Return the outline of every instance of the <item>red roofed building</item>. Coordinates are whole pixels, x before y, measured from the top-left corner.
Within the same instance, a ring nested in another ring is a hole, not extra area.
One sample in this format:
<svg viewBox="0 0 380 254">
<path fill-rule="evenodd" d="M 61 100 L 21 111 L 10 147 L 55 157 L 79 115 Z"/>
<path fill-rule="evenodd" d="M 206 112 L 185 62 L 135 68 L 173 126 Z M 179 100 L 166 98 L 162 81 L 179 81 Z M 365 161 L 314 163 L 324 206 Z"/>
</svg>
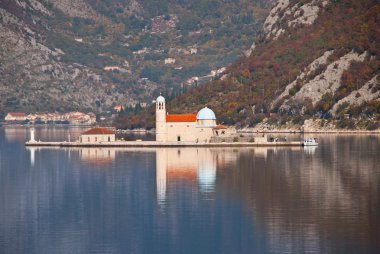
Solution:
<svg viewBox="0 0 380 254">
<path fill-rule="evenodd" d="M 106 128 L 100 127 L 96 127 L 86 131 L 80 135 L 79 140 L 80 143 L 99 143 L 114 142 L 115 140 L 115 133 L 111 130 Z"/>
<path fill-rule="evenodd" d="M 212 129 L 216 126 L 216 118 L 214 112 L 210 109 L 206 107 L 202 109 L 197 113 L 185 114 L 167 114 L 165 106 L 165 99 L 163 96 L 159 96 L 156 101 L 156 141 L 161 142 L 180 142 L 203 143 L 209 143 L 214 134 Z"/>
<path fill-rule="evenodd" d="M 228 135 L 227 136 L 232 134 L 236 134 L 236 131 L 235 130 L 224 125 L 218 125 L 213 128 L 214 137 L 215 136 L 224 136 Z"/>
<path fill-rule="evenodd" d="M 116 105 L 115 107 L 114 105 L 114 110 L 117 112 L 119 112 L 123 110 L 123 106 L 121 105 Z"/>
<path fill-rule="evenodd" d="M 27 120 L 27 115 L 25 113 L 19 112 L 9 112 L 5 117 L 5 121 L 23 121 Z"/>
</svg>

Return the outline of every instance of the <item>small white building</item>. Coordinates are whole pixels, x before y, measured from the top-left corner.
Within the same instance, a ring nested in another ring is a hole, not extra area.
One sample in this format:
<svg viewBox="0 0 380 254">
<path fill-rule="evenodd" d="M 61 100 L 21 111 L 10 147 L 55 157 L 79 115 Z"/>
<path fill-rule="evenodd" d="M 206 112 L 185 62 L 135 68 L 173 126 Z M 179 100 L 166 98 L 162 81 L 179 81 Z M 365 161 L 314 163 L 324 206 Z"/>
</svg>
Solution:
<svg viewBox="0 0 380 254">
<path fill-rule="evenodd" d="M 175 64 L 176 60 L 173 58 L 166 58 L 164 61 L 165 64 Z"/>
<path fill-rule="evenodd" d="M 116 66 L 105 66 L 104 69 L 106 71 L 111 71 L 120 70 L 120 67 Z"/>
<path fill-rule="evenodd" d="M 27 120 L 27 115 L 25 113 L 19 112 L 9 112 L 5 117 L 5 121 L 23 121 Z"/>
<path fill-rule="evenodd" d="M 89 130 L 88 130 L 80 135 L 79 140 L 80 143 L 98 143 L 115 142 L 115 133 L 112 131 L 106 128 L 98 127 L 96 127 Z"/>
<path fill-rule="evenodd" d="M 197 48 L 191 48 L 190 50 L 190 54 L 197 54 L 198 50 Z"/>
</svg>

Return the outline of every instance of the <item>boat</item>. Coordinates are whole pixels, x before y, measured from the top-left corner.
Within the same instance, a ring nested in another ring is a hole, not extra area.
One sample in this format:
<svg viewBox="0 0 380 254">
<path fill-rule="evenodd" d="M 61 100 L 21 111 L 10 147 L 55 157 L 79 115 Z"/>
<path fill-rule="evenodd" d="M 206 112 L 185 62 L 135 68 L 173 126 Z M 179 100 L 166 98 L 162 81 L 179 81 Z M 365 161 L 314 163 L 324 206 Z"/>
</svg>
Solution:
<svg viewBox="0 0 380 254">
<path fill-rule="evenodd" d="M 318 146 L 318 143 L 316 139 L 314 138 L 307 138 L 306 140 L 305 138 L 303 145 L 306 146 Z"/>
</svg>

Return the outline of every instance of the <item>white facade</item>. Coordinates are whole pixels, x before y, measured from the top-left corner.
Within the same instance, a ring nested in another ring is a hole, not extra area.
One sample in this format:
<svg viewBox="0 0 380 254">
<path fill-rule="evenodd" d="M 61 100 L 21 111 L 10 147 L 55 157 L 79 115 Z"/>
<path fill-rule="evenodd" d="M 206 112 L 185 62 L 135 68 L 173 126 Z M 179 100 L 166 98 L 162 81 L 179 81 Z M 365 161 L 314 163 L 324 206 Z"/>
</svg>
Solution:
<svg viewBox="0 0 380 254">
<path fill-rule="evenodd" d="M 87 144 L 86 143 L 90 144 L 96 143 L 100 143 L 115 142 L 115 133 L 112 131 L 108 129 L 99 127 L 95 127 L 95 128 L 89 130 L 81 134 L 79 138 L 79 142 Z"/>
<path fill-rule="evenodd" d="M 156 141 L 160 142 L 164 142 L 167 141 L 166 119 L 165 99 L 164 97 L 160 95 L 156 100 Z"/>
<path fill-rule="evenodd" d="M 198 51 L 197 48 L 191 48 L 190 50 L 190 54 L 197 54 Z"/>
<path fill-rule="evenodd" d="M 81 135 L 79 139 L 80 143 L 97 143 L 114 142 L 115 140 L 115 134 L 99 134 L 95 135 Z"/>
<path fill-rule="evenodd" d="M 176 60 L 173 58 L 166 58 L 164 61 L 165 64 L 175 64 Z"/>
<path fill-rule="evenodd" d="M 29 142 L 36 142 L 35 137 L 35 132 L 34 128 L 31 128 L 30 131 L 30 138 Z"/>
<path fill-rule="evenodd" d="M 163 96 L 159 96 L 156 101 L 156 142 L 184 142 L 205 143 L 209 143 L 214 134 L 213 130 L 216 125 L 216 118 L 214 112 L 210 109 L 206 107 L 201 110 L 196 114 L 192 114 L 170 115 L 166 113 L 165 99 Z"/>
<path fill-rule="evenodd" d="M 13 112 L 11 112 L 7 114 L 4 119 L 6 121 L 23 121 L 27 120 L 27 116 L 23 113 Z"/>
</svg>

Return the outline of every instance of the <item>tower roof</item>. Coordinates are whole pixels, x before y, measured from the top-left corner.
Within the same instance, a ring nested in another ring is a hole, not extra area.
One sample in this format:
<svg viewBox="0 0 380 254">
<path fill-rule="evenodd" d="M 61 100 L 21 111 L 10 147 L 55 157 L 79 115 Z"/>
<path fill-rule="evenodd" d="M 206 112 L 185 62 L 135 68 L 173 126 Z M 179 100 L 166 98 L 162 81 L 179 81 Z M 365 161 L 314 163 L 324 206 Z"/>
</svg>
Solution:
<svg viewBox="0 0 380 254">
<path fill-rule="evenodd" d="M 197 120 L 216 120 L 216 118 L 215 114 L 212 110 L 207 107 L 206 107 L 202 109 L 198 112 L 197 116 Z"/>
<path fill-rule="evenodd" d="M 161 95 L 157 97 L 156 102 L 165 102 L 165 98 Z"/>
</svg>

